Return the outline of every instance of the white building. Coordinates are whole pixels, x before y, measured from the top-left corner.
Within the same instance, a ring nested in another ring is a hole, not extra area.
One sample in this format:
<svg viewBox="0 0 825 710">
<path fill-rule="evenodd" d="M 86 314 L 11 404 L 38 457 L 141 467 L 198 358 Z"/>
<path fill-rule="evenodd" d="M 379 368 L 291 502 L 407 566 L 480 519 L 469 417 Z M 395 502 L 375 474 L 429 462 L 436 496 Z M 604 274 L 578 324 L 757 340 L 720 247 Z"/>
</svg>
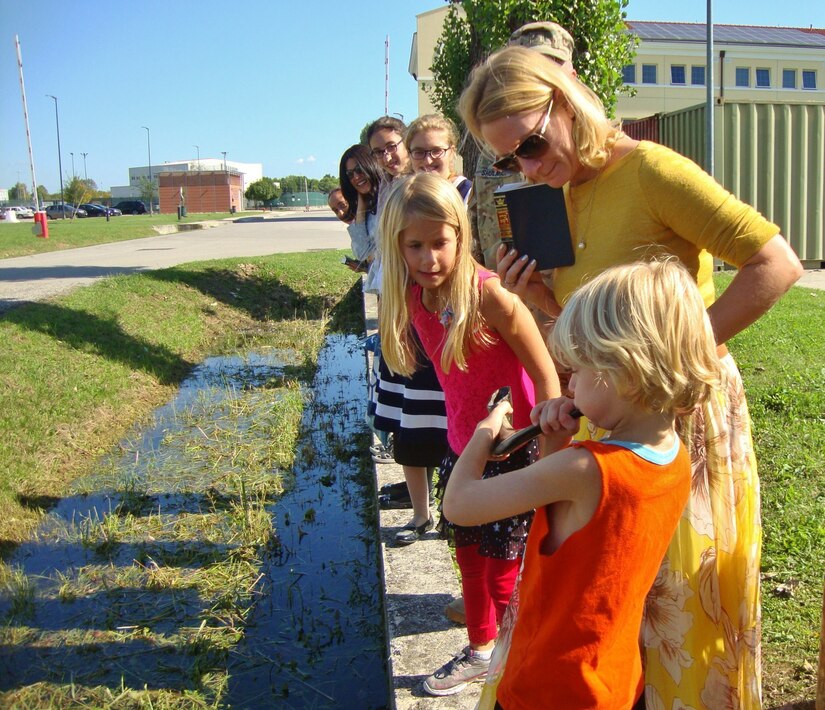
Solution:
<svg viewBox="0 0 825 710">
<path fill-rule="evenodd" d="M 152 164 L 151 173 L 153 177 L 161 172 L 188 172 L 229 170 L 238 172 L 242 178 L 241 195 L 245 192 L 247 186 L 263 177 L 263 168 L 262 163 L 246 163 L 218 158 L 195 158 L 186 160 L 165 162 L 161 164 Z M 139 198 L 141 178 L 150 179 L 150 169 L 148 165 L 129 168 L 129 184 L 125 186 L 112 186 L 111 191 L 112 199 Z"/>
</svg>

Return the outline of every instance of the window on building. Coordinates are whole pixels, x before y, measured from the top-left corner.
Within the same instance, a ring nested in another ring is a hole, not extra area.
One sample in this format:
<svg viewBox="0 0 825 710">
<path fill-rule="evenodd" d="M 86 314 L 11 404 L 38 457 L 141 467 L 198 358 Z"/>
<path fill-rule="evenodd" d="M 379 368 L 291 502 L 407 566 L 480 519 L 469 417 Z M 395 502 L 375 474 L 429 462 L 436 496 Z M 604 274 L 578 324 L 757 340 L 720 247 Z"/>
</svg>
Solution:
<svg viewBox="0 0 825 710">
<path fill-rule="evenodd" d="M 735 71 L 735 85 L 738 87 L 750 87 L 750 67 L 737 67 Z"/>
<path fill-rule="evenodd" d="M 782 76 L 782 88 L 787 89 L 797 89 L 797 73 L 795 69 L 783 69 Z"/>
<path fill-rule="evenodd" d="M 691 66 L 691 85 L 705 85 L 706 82 L 705 77 L 705 66 Z"/>
<path fill-rule="evenodd" d="M 816 71 L 812 70 L 802 70 L 802 89 L 817 89 L 816 76 Z"/>
<path fill-rule="evenodd" d="M 759 88 L 768 88 L 771 86 L 770 77 L 770 69 L 766 68 L 756 68 L 756 86 Z"/>
<path fill-rule="evenodd" d="M 657 84 L 657 65 L 653 64 L 642 64 L 642 83 L 647 84 Z"/>
<path fill-rule="evenodd" d="M 686 73 L 684 65 L 671 65 L 671 84 L 678 85 L 684 85 L 686 82 Z"/>
<path fill-rule="evenodd" d="M 636 68 L 635 64 L 624 65 L 622 72 L 623 80 L 624 84 L 636 84 Z"/>
</svg>

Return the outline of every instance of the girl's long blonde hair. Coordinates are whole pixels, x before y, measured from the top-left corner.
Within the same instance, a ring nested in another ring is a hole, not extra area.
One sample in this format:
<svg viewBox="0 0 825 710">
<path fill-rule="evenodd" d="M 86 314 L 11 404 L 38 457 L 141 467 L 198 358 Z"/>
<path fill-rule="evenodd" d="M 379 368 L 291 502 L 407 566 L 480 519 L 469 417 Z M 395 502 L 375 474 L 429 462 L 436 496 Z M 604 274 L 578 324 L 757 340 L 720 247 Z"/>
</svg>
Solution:
<svg viewBox="0 0 825 710">
<path fill-rule="evenodd" d="M 489 341 L 481 314 L 477 266 L 471 254 L 471 233 L 465 207 L 459 193 L 450 182 L 435 174 L 420 173 L 398 180 L 392 188 L 382 213 L 379 230 L 383 269 L 381 296 L 379 300 L 379 317 L 382 357 L 391 371 L 408 377 L 417 369 L 417 356 L 413 344 L 411 317 L 412 282 L 401 248 L 402 232 L 415 220 L 430 220 L 447 224 L 455 230 L 457 239 L 456 261 L 448 283 L 446 302 L 450 310 L 441 314 L 445 325 L 445 341 L 440 363 L 443 371 L 448 373 L 452 364 L 466 372 L 469 348 L 486 345 Z"/>
<path fill-rule="evenodd" d="M 604 166 L 616 141 L 624 135 L 616 123 L 607 118 L 602 102 L 595 93 L 555 62 L 537 52 L 520 47 L 505 47 L 492 54 L 486 61 L 473 70 L 469 84 L 460 97 L 458 109 L 461 117 L 476 140 L 483 144 L 481 125 L 508 116 L 546 109 L 551 99 L 555 99 L 556 111 L 567 104 L 573 112 L 573 138 L 579 160 L 585 166 L 598 169 Z"/>
</svg>

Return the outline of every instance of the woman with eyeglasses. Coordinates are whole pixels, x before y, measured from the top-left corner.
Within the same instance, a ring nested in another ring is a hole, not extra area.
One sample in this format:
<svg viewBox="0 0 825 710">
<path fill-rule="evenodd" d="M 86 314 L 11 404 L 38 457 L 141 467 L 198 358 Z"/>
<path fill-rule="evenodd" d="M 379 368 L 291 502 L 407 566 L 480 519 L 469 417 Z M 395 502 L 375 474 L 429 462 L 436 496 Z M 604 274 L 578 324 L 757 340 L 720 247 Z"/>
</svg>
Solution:
<svg viewBox="0 0 825 710">
<path fill-rule="evenodd" d="M 458 132 L 453 122 L 446 117 L 436 114 L 428 114 L 418 118 L 411 123 L 405 135 L 404 142 L 410 155 L 413 172 L 430 172 L 438 174 L 453 183 L 461 195 L 465 205 L 469 199 L 473 182 L 462 175 L 456 174 L 455 169 L 456 146 L 458 142 Z"/>
<path fill-rule="evenodd" d="M 367 129 L 366 138 L 371 152 L 381 164 L 390 182 L 407 171 L 409 160 L 408 153 L 403 141 L 406 126 L 403 121 L 391 116 L 384 116 L 373 121 Z"/>
<path fill-rule="evenodd" d="M 802 274 L 801 264 L 776 226 L 722 188 L 697 165 L 662 145 L 630 139 L 607 117 L 596 94 L 551 62 L 524 48 L 510 47 L 498 51 L 474 71 L 458 108 L 471 133 L 496 153 L 498 168 L 517 168 L 530 180 L 564 188 L 576 264 L 555 270 L 548 284 L 536 271 L 531 257 L 500 246 L 497 271 L 506 287 L 549 313 L 557 315 L 575 289 L 609 267 L 669 254 L 678 259 L 697 281 L 712 322 L 724 376 L 723 386 L 706 404 L 680 417 L 679 432 L 691 452 L 693 475 L 691 496 L 647 601 L 642 632 L 645 659 L 645 697 L 648 707 L 757 708 L 761 706 L 760 629 L 760 565 L 761 531 L 758 482 L 748 410 L 738 370 L 724 343 L 766 313 Z M 739 269 L 724 293 L 716 297 L 712 275 L 714 255 Z M 579 436 L 589 439 L 585 426 Z"/>
</svg>

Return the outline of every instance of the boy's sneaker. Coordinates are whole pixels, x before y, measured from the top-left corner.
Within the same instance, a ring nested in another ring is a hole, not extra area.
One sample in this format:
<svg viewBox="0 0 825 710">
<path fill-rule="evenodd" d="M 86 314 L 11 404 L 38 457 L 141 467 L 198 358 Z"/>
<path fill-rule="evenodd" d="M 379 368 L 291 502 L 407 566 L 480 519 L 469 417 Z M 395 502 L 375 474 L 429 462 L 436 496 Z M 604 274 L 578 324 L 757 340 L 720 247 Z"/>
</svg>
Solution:
<svg viewBox="0 0 825 710">
<path fill-rule="evenodd" d="M 477 656 L 469 646 L 430 676 L 423 681 L 423 688 L 427 693 L 437 696 L 444 696 L 459 693 L 471 682 L 484 680 L 487 674 L 490 663 L 490 658 L 484 659 Z"/>
</svg>

